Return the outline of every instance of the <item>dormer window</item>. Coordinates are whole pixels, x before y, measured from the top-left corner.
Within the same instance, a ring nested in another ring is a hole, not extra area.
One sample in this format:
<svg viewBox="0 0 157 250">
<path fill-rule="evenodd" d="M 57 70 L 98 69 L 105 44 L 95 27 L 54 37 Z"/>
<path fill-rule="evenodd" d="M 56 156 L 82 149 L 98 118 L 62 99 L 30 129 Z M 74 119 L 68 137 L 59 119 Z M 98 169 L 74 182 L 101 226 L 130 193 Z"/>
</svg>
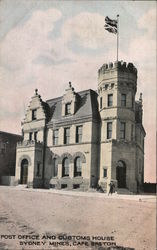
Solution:
<svg viewBox="0 0 157 250">
<path fill-rule="evenodd" d="M 71 103 L 66 103 L 65 108 L 65 115 L 67 115 L 71 114 Z"/>
<path fill-rule="evenodd" d="M 37 118 L 37 109 L 33 109 L 32 112 L 32 120 L 36 120 Z"/>
<path fill-rule="evenodd" d="M 65 90 L 65 94 L 63 95 L 62 102 L 62 116 L 74 115 L 76 111 L 77 96 L 75 92 L 73 87 L 72 86 L 70 81 L 66 89 Z"/>
</svg>

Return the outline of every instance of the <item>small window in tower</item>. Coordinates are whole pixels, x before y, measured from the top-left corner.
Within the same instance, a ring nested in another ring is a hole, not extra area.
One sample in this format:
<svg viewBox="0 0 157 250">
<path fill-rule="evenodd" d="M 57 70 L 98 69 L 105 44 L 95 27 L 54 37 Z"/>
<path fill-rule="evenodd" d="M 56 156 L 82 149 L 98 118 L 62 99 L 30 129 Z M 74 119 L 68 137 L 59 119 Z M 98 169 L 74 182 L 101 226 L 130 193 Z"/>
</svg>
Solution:
<svg viewBox="0 0 157 250">
<path fill-rule="evenodd" d="M 121 122 L 120 133 L 120 137 L 121 139 L 125 139 L 125 134 L 126 126 L 125 122 Z"/>
<path fill-rule="evenodd" d="M 109 94 L 108 97 L 108 106 L 112 106 L 113 104 L 113 94 Z"/>
<path fill-rule="evenodd" d="M 112 137 L 112 122 L 108 122 L 107 125 L 107 139 L 111 139 Z"/>
<path fill-rule="evenodd" d="M 121 106 L 124 107 L 126 106 L 126 94 L 121 94 Z"/>
<path fill-rule="evenodd" d="M 37 109 L 33 109 L 32 112 L 32 120 L 36 120 L 37 118 Z"/>
<path fill-rule="evenodd" d="M 66 103 L 65 108 L 65 115 L 67 115 L 71 114 L 71 103 Z"/>
<path fill-rule="evenodd" d="M 105 167 L 103 170 L 103 177 L 106 178 L 107 176 L 107 169 Z"/>
<path fill-rule="evenodd" d="M 100 109 L 102 109 L 102 97 L 100 97 Z"/>
</svg>

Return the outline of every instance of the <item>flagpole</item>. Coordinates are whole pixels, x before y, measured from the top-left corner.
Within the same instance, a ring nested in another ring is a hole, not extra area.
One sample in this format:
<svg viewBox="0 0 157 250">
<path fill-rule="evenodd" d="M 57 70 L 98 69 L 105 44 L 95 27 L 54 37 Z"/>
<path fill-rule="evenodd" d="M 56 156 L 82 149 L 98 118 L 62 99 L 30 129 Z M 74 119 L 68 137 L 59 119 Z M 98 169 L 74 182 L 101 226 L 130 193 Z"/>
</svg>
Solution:
<svg viewBox="0 0 157 250">
<path fill-rule="evenodd" d="M 117 61 L 118 63 L 118 59 L 119 45 L 119 15 L 117 15 Z"/>
</svg>

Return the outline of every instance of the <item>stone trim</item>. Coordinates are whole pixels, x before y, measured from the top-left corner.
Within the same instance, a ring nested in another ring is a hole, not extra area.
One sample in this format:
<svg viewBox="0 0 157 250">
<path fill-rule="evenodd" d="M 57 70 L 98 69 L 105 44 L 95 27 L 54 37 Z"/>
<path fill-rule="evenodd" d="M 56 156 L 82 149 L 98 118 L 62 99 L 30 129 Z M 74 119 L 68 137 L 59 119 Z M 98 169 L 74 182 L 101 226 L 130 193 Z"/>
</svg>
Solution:
<svg viewBox="0 0 157 250">
<path fill-rule="evenodd" d="M 77 158 L 75 157 L 80 157 L 82 161 L 82 163 L 86 163 L 86 159 L 83 153 L 79 152 L 76 152 L 73 156 L 73 161 Z"/>
<path fill-rule="evenodd" d="M 94 145 L 92 144 L 97 145 L 101 144 L 98 142 L 83 142 L 81 143 L 71 143 L 67 144 L 53 145 L 46 148 L 50 148 L 61 147 L 73 146 L 76 145 L 77 146 L 87 144 Z"/>
<path fill-rule="evenodd" d="M 18 162 L 18 166 L 21 167 L 21 163 L 23 159 L 27 159 L 28 161 L 28 166 L 32 165 L 31 164 L 31 158 L 27 155 L 23 155 L 19 158 Z"/>
<path fill-rule="evenodd" d="M 93 119 L 93 117 L 91 116 L 87 116 L 80 118 L 76 118 L 72 117 L 70 117 L 74 119 L 70 120 L 72 119 L 68 120 L 62 121 L 52 121 L 47 124 L 47 128 L 52 128 L 50 129 L 64 127 L 64 126 L 68 126 L 72 125 L 71 126 L 76 124 L 77 125 L 79 123 L 94 122 L 99 123 L 100 121 L 100 119 L 96 120 L 98 119 Z"/>
<path fill-rule="evenodd" d="M 61 164 L 62 164 L 63 159 L 66 157 L 69 159 L 70 163 L 73 163 L 73 158 L 71 154 L 67 153 L 63 153 L 59 159 L 58 163 Z"/>
<path fill-rule="evenodd" d="M 52 157 L 53 160 L 55 158 L 59 160 L 60 156 L 56 154 L 55 153 Z"/>
</svg>

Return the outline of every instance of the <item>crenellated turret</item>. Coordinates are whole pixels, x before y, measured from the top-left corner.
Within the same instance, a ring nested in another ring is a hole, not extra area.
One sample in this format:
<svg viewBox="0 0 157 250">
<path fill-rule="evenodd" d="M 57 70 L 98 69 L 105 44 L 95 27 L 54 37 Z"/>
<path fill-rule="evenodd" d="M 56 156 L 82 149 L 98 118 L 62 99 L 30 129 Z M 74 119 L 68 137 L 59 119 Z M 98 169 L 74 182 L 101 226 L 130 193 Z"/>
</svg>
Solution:
<svg viewBox="0 0 157 250">
<path fill-rule="evenodd" d="M 102 65 L 102 66 L 98 71 L 99 77 L 102 74 L 109 72 L 111 70 L 116 70 L 114 69 L 124 72 L 131 73 L 135 75 L 137 78 L 137 70 L 135 66 L 131 63 L 129 61 L 128 65 L 127 63 L 122 61 L 118 61 L 118 62 L 111 63 L 113 62 L 111 62 L 107 64 L 106 63 Z"/>
</svg>

